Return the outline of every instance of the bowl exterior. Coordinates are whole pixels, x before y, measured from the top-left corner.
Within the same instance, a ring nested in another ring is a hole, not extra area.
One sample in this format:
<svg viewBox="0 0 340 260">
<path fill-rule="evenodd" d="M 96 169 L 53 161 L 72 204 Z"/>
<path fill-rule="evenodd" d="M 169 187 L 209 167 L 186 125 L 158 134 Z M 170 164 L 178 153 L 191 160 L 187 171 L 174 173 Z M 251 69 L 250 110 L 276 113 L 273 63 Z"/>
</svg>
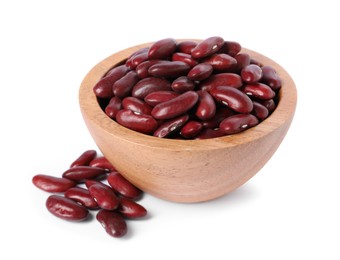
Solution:
<svg viewBox="0 0 340 260">
<path fill-rule="evenodd" d="M 270 117 L 257 126 L 236 135 L 204 140 L 166 140 L 137 133 L 121 126 L 106 116 L 99 106 L 92 89 L 94 85 L 109 69 L 128 57 L 132 52 L 149 44 L 136 46 L 112 55 L 95 66 L 84 79 L 80 88 L 79 97 L 81 111 L 85 122 L 94 140 L 105 157 L 130 181 L 135 185 L 146 192 L 163 199 L 178 202 L 198 202 L 214 199 L 232 191 L 246 182 L 262 168 L 275 152 L 284 138 L 292 122 L 296 105 L 296 89 L 293 81 L 285 70 L 273 61 L 257 53 L 244 49 L 248 53 L 264 64 L 273 65 L 283 79 L 283 86 L 280 95 L 280 101 L 277 108 Z"/>
</svg>

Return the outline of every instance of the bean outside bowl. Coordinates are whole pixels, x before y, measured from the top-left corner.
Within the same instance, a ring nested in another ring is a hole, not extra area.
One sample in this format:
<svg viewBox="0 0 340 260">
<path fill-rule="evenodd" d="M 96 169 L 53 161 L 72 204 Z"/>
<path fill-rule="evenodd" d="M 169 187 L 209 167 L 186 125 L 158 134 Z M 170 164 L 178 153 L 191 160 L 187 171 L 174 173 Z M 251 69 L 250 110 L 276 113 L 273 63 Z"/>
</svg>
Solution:
<svg viewBox="0 0 340 260">
<path fill-rule="evenodd" d="M 180 140 L 166 139 L 145 135 L 126 128 L 120 125 L 107 116 L 101 108 L 93 91 L 93 87 L 102 76 L 110 69 L 125 60 L 134 52 L 139 49 L 150 45 L 153 43 L 146 43 L 123 50 L 108 57 L 93 67 L 86 76 L 81 84 L 79 94 L 80 108 L 85 122 L 89 131 L 102 153 L 117 169 L 127 179 L 142 190 L 157 197 L 174 202 L 200 202 L 214 199 L 234 190 L 246 182 L 262 168 L 275 152 L 284 138 L 291 124 L 294 115 L 297 99 L 296 87 L 291 77 L 281 66 L 272 60 L 256 52 L 243 48 L 242 52 L 248 53 L 253 58 L 264 64 L 274 67 L 281 78 L 283 83 L 280 91 L 278 106 L 270 116 L 258 125 L 241 133 L 222 137 L 202 140 Z"/>
</svg>

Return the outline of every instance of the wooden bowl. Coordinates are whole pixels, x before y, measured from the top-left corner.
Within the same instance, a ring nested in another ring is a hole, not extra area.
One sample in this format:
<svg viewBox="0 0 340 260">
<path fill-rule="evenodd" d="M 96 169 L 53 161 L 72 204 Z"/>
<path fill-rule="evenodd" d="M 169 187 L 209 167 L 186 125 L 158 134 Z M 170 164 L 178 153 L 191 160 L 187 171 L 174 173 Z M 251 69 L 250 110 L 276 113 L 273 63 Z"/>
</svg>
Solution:
<svg viewBox="0 0 340 260">
<path fill-rule="evenodd" d="M 210 200 L 221 196 L 234 190 L 246 182 L 260 170 L 276 151 L 286 134 L 291 124 L 294 115 L 297 99 L 296 87 L 291 77 L 282 67 L 270 59 L 256 52 L 246 49 L 241 49 L 263 64 L 273 66 L 282 78 L 283 84 L 280 92 L 278 106 L 274 112 L 265 120 L 258 125 L 241 133 L 224 137 L 201 140 L 178 140 L 166 139 L 145 135 L 128 129 L 120 125 L 108 117 L 100 107 L 93 92 L 93 88 L 97 81 L 110 69 L 123 61 L 136 50 L 151 45 L 151 43 L 146 43 L 123 50 L 110 56 L 94 66 L 81 83 L 79 94 L 79 101 L 82 114 L 89 131 L 102 153 L 117 169 L 123 175 L 135 185 L 144 191 L 162 199 L 177 202 L 197 202 Z"/>
</svg>

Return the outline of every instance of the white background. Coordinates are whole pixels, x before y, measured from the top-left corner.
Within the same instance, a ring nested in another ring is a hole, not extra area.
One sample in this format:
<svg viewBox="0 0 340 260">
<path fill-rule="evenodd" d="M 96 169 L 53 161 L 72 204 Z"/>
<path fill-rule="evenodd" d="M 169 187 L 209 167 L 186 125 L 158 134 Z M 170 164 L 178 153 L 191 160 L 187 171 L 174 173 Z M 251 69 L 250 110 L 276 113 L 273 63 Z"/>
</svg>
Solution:
<svg viewBox="0 0 340 260">
<path fill-rule="evenodd" d="M 13 1 L 0 2 L 0 70 L 1 170 L 0 259 L 7 259 L 61 259 L 163 259 L 340 259 L 339 244 L 340 239 L 339 100 L 340 96 L 339 75 L 339 13 L 334 1 L 182 1 L 35 1 Z M 47 211 L 44 204 L 48 194 L 35 188 L 30 181 L 38 173 L 60 175 L 76 157 L 86 149 L 97 149 L 84 124 L 78 107 L 78 88 L 83 78 L 92 67 L 107 56 L 127 47 L 168 37 L 181 38 L 206 38 L 215 35 L 240 42 L 243 46 L 257 51 L 275 60 L 287 70 L 295 81 L 298 91 L 298 106 L 293 123 L 285 139 L 273 157 L 259 173 L 246 184 L 231 194 L 210 202 L 194 204 L 182 204 L 166 202 L 146 194 L 140 202 L 149 210 L 149 218 L 128 222 L 129 234 L 123 239 L 110 238 L 95 220 L 83 223 L 71 223 L 57 219 Z"/>
</svg>

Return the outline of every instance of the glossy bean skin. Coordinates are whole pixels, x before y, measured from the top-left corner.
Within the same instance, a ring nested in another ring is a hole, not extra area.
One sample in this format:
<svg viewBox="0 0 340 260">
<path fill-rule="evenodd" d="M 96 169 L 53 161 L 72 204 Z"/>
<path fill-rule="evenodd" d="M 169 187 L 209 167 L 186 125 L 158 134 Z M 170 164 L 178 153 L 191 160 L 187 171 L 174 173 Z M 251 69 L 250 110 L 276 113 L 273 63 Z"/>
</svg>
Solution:
<svg viewBox="0 0 340 260">
<path fill-rule="evenodd" d="M 98 209 L 99 207 L 97 203 L 92 197 L 87 189 L 82 188 L 78 187 L 74 187 L 67 190 L 64 195 L 67 198 L 74 200 L 74 201 L 79 203 L 85 207 L 89 209 Z"/>
<path fill-rule="evenodd" d="M 35 175 L 32 179 L 33 184 L 38 188 L 47 192 L 64 192 L 70 188 L 75 186 L 76 182 L 73 181 L 66 178 L 61 178 L 47 175 L 39 174 Z"/>
<path fill-rule="evenodd" d="M 231 134 L 235 134 L 241 132 L 258 124 L 259 122 L 257 118 L 254 115 L 250 114 L 238 114 L 229 117 L 223 120 L 220 124 L 220 128 L 224 133 L 229 135 Z"/>
<path fill-rule="evenodd" d="M 259 66 L 254 64 L 252 64 L 245 66 L 241 71 L 241 77 L 244 82 L 249 83 L 255 83 L 259 81 L 261 79 L 262 75 L 262 70 Z"/>
<path fill-rule="evenodd" d="M 227 86 L 218 86 L 211 89 L 210 93 L 216 100 L 220 101 L 227 106 L 237 112 L 242 113 L 249 113 L 251 112 L 253 108 L 253 104 L 250 98 L 245 94 L 241 91 L 235 88 Z"/>
<path fill-rule="evenodd" d="M 189 54 L 191 54 L 191 50 L 197 46 L 197 43 L 192 41 L 182 41 L 177 44 L 177 48 L 179 52 Z"/>
<path fill-rule="evenodd" d="M 148 58 L 148 54 L 147 52 L 144 52 L 140 53 L 131 57 L 129 65 L 130 70 L 131 69 L 135 69 L 138 65 L 147 60 L 148 60 L 149 56 Z"/>
<path fill-rule="evenodd" d="M 215 53 L 224 45 L 224 41 L 223 38 L 216 36 L 212 37 L 210 37 L 198 43 L 195 48 L 192 49 L 191 52 L 192 57 L 197 58 L 203 58 L 209 56 L 214 53 Z"/>
<path fill-rule="evenodd" d="M 190 54 L 182 53 L 177 52 L 172 55 L 172 61 L 180 61 L 186 63 L 191 67 L 193 67 L 198 64 L 198 61 L 191 56 Z"/>
<path fill-rule="evenodd" d="M 219 53 L 225 53 L 233 57 L 234 57 L 240 52 L 242 48 L 240 44 L 238 42 L 232 41 L 225 41 L 223 45 L 219 51 Z"/>
<path fill-rule="evenodd" d="M 123 176 L 118 172 L 116 170 L 115 172 L 111 172 L 108 176 L 107 180 L 110 186 L 117 192 L 125 197 L 132 199 L 136 199 L 140 197 L 142 193 L 142 191 L 136 187 L 131 183 Z"/>
<path fill-rule="evenodd" d="M 106 115 L 113 119 L 115 119 L 117 114 L 122 108 L 122 102 L 120 98 L 115 96 L 113 97 L 112 97 L 107 105 L 106 104 L 105 111 Z"/>
<path fill-rule="evenodd" d="M 109 188 L 111 187 L 99 181 L 88 179 L 90 180 L 86 180 L 85 182 L 85 186 L 87 187 L 88 190 L 92 185 L 97 184 L 107 188 Z"/>
<path fill-rule="evenodd" d="M 214 138 L 221 137 L 225 135 L 225 133 L 219 128 L 212 129 L 210 128 L 204 128 L 195 138 L 195 140 L 200 140 Z"/>
<path fill-rule="evenodd" d="M 219 127 L 220 122 L 224 120 L 226 118 L 235 114 L 232 110 L 227 107 L 220 107 L 222 108 L 218 108 L 214 117 L 208 120 L 201 121 L 204 128 L 209 128 L 214 129 Z"/>
<path fill-rule="evenodd" d="M 199 85 L 199 88 L 202 90 L 210 91 L 211 88 L 218 86 L 228 86 L 236 88 L 240 88 L 243 85 L 241 77 L 237 74 L 233 73 L 220 73 L 211 76 L 206 80 L 202 81 Z"/>
<path fill-rule="evenodd" d="M 212 74 L 213 70 L 213 66 L 207 63 L 201 63 L 197 65 L 190 70 L 187 76 L 190 79 L 194 81 L 201 81 L 206 79 Z"/>
<path fill-rule="evenodd" d="M 237 65 L 235 67 L 235 71 L 238 72 L 242 70 L 242 69 L 250 64 L 250 55 L 246 53 L 238 53 L 234 58 L 236 59 L 237 63 Z"/>
<path fill-rule="evenodd" d="M 199 97 L 197 93 L 193 91 L 188 91 L 171 100 L 161 103 L 155 106 L 152 110 L 151 114 L 154 118 L 159 119 L 168 119 L 176 117 L 185 113 L 193 107 L 197 102 Z"/>
<path fill-rule="evenodd" d="M 198 122 L 199 121 L 195 121 L 191 120 L 193 121 L 188 121 L 182 128 L 179 134 L 185 138 L 192 138 L 198 135 L 198 133 L 202 130 L 203 126 L 202 123 Z"/>
<path fill-rule="evenodd" d="M 97 213 L 96 218 L 98 221 L 103 227 L 108 234 L 113 237 L 120 237 L 124 236 L 127 232 L 127 225 L 125 221 L 122 216 L 118 213 L 112 211 L 104 210 L 102 209 Z"/>
<path fill-rule="evenodd" d="M 61 196 L 55 195 L 50 195 L 46 201 L 46 206 L 49 212 L 56 216 L 57 217 L 65 220 L 74 221 L 80 221 L 84 220 L 88 217 L 89 211 L 84 207 L 80 205 L 76 202 L 70 199 Z"/>
<path fill-rule="evenodd" d="M 144 99 L 144 101 L 148 104 L 153 107 L 159 104 L 160 103 L 168 101 L 180 95 L 177 93 L 173 91 L 156 91 L 147 95 Z"/>
<path fill-rule="evenodd" d="M 172 77 L 174 78 L 186 75 L 189 71 L 191 67 L 186 63 L 178 61 L 169 61 L 167 62 L 153 65 L 148 69 L 148 73 L 153 76 L 156 77 Z"/>
<path fill-rule="evenodd" d="M 131 94 L 131 92 L 136 83 L 139 81 L 139 78 L 136 72 L 134 71 L 130 71 L 124 76 L 113 84 L 112 89 L 114 95 L 121 98 L 125 97 Z"/>
<path fill-rule="evenodd" d="M 267 99 L 269 100 L 264 100 L 260 103 L 263 105 L 268 109 L 269 113 L 271 113 L 275 110 L 276 106 L 276 104 L 274 100 L 272 99 Z"/>
<path fill-rule="evenodd" d="M 258 102 L 254 101 L 253 102 L 253 109 L 252 114 L 256 116 L 259 120 L 263 120 L 268 117 L 269 113 L 268 109 L 265 106 Z"/>
<path fill-rule="evenodd" d="M 92 179 L 98 177 L 107 173 L 108 171 L 105 169 L 95 167 L 87 166 L 78 166 L 69 169 L 65 171 L 62 175 L 65 178 L 76 181 L 77 182 L 83 182 L 88 179 Z"/>
<path fill-rule="evenodd" d="M 134 130 L 141 133 L 148 134 L 152 134 L 159 124 L 157 122 L 151 115 L 137 114 L 130 110 L 126 109 L 121 109 L 117 114 L 116 119 L 119 124 L 132 130 Z"/>
<path fill-rule="evenodd" d="M 227 54 L 221 53 L 223 54 L 214 54 L 212 55 L 208 58 L 203 61 L 209 64 L 216 70 L 221 71 L 225 71 L 229 69 L 230 69 L 237 64 L 237 63 L 236 59 L 231 56 Z"/>
<path fill-rule="evenodd" d="M 96 157 L 97 153 L 95 150 L 88 150 L 84 152 L 83 152 L 76 160 L 71 163 L 70 168 L 78 166 L 88 166 L 91 161 Z"/>
<path fill-rule="evenodd" d="M 244 94 L 245 92 L 248 96 L 252 96 L 263 100 L 272 99 L 275 95 L 275 93 L 269 86 L 262 83 L 251 83 L 253 84 L 249 84 L 245 85 L 244 90 Z"/>
<path fill-rule="evenodd" d="M 143 101 L 135 97 L 125 97 L 122 102 L 122 106 L 124 109 L 128 109 L 138 114 L 143 114 L 150 115 L 151 113 L 152 107 Z"/>
<path fill-rule="evenodd" d="M 143 79 L 151 76 L 148 72 L 148 70 L 152 65 L 161 63 L 168 62 L 164 60 L 148 60 L 141 63 L 137 66 L 135 70 L 139 78 Z"/>
<path fill-rule="evenodd" d="M 171 84 L 168 80 L 154 77 L 148 77 L 141 80 L 133 87 L 132 92 L 132 96 L 140 99 L 144 99 L 148 94 L 157 91 L 168 91 L 172 90 L 171 88 Z"/>
<path fill-rule="evenodd" d="M 108 210 L 115 210 L 119 205 L 119 200 L 113 190 L 109 187 L 104 186 L 99 184 L 93 184 L 88 189 L 91 196 L 97 203 L 100 208 Z"/>
<path fill-rule="evenodd" d="M 120 204 L 118 208 L 118 212 L 123 216 L 129 218 L 141 218 L 147 215 L 147 210 L 141 205 L 132 200 L 123 197 L 121 198 L 120 199 Z"/>
<path fill-rule="evenodd" d="M 130 70 L 127 66 L 123 65 L 121 65 L 110 70 L 107 74 L 107 75 L 97 82 L 93 89 L 94 92 L 97 97 L 102 98 L 111 98 L 113 95 L 112 87 L 115 82 L 123 77 Z"/>
<path fill-rule="evenodd" d="M 172 55 L 176 49 L 177 45 L 176 46 L 176 41 L 172 38 L 166 38 L 153 43 L 148 52 L 148 56 L 150 60 L 155 59 L 163 59 L 168 57 Z"/>
<path fill-rule="evenodd" d="M 114 171 L 115 169 L 115 168 L 105 157 L 101 156 L 92 160 L 89 164 L 89 166 L 93 167 L 97 167 L 101 168 L 106 169 L 109 171 Z"/>
<path fill-rule="evenodd" d="M 180 130 L 185 123 L 189 120 L 189 116 L 186 114 L 167 120 L 158 127 L 155 131 L 153 135 L 153 136 L 161 138 L 167 137 L 171 135 L 171 134 Z"/>
<path fill-rule="evenodd" d="M 187 77 L 185 76 L 181 76 L 173 81 L 171 85 L 172 90 L 178 93 L 185 93 L 183 92 L 194 90 L 195 87 L 195 83 Z"/>
<path fill-rule="evenodd" d="M 200 90 L 202 91 L 197 91 L 198 96 L 199 94 L 199 99 L 197 108 L 195 114 L 198 118 L 202 120 L 206 120 L 210 119 L 214 117 L 216 112 L 216 106 L 215 102 L 213 98 L 207 91 L 204 91 Z"/>
<path fill-rule="evenodd" d="M 270 66 L 262 66 L 262 71 L 263 75 L 261 81 L 269 86 L 274 90 L 278 90 L 281 86 L 282 85 L 282 81 L 278 74 L 276 72 L 274 68 Z"/>
</svg>

